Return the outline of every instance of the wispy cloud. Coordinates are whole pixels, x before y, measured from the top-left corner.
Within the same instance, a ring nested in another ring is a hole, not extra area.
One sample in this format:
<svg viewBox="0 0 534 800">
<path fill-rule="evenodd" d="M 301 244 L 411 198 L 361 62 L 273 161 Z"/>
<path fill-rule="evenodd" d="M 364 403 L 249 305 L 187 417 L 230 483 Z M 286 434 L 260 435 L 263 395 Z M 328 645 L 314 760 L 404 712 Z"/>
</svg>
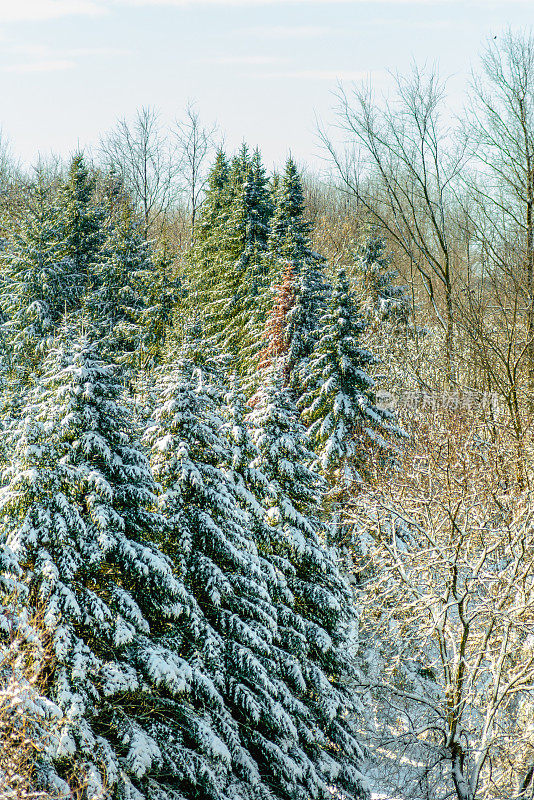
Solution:
<svg viewBox="0 0 534 800">
<path fill-rule="evenodd" d="M 76 67 L 76 62 L 64 59 L 46 60 L 17 64 L 10 64 L 3 68 L 5 72 L 24 74 L 33 73 L 56 72 L 69 70 Z"/>
<path fill-rule="evenodd" d="M 416 4 L 420 5 L 453 4 L 469 4 L 469 0 L 114 0 L 118 4 L 134 6 L 166 6 L 183 7 L 215 5 L 220 6 L 254 6 L 302 4 L 311 4 L 327 6 L 343 4 L 364 4 L 377 6 L 384 5 L 399 5 Z M 531 2 L 531 0 L 518 0 L 522 2 Z M 487 0 L 477 0 L 482 3 Z"/>
<path fill-rule="evenodd" d="M 276 79 L 300 79 L 323 80 L 332 82 L 339 81 L 357 81 L 368 78 L 370 74 L 368 71 L 332 70 L 309 69 L 307 70 L 294 70 L 258 73 L 254 75 L 255 78 Z M 374 77 L 379 72 L 372 72 Z"/>
<path fill-rule="evenodd" d="M 63 48 L 60 51 L 47 45 L 34 43 L 21 42 L 14 42 L 5 44 L 3 49 L 5 53 L 43 60 L 58 59 L 72 59 L 81 57 L 104 56 L 119 56 L 128 54 L 132 51 L 123 48 L 103 47 Z"/>
<path fill-rule="evenodd" d="M 0 23 L 49 20 L 67 16 L 94 16 L 107 14 L 111 7 L 163 7 L 242 6 L 259 6 L 301 4 L 330 6 L 343 4 L 348 5 L 356 5 L 365 4 L 369 6 L 432 5 L 493 6 L 525 5 L 533 0 L 0 0 Z M 320 29 L 302 27 L 270 29 L 272 34 L 278 36 L 313 36 L 322 34 Z"/>
<path fill-rule="evenodd" d="M 81 59 L 86 58 L 122 56 L 127 55 L 132 51 L 119 48 L 97 47 L 56 49 L 49 46 L 35 43 L 24 43 L 11 42 L 4 44 L 2 50 L 6 63 L 0 69 L 5 72 L 20 73 L 35 73 L 63 71 L 75 68 Z M 13 57 L 18 60 L 13 63 Z"/>
<path fill-rule="evenodd" d="M 271 39 L 300 39 L 319 38 L 324 36 L 328 36 L 342 32 L 342 28 L 337 28 L 326 26 L 261 26 L 244 28 L 234 31 L 240 35 L 249 36 Z"/>
<path fill-rule="evenodd" d="M 76 15 L 91 16 L 101 15 L 106 13 L 105 5 L 101 2 L 95 2 L 95 0 L 0 0 L 0 23 L 15 22 L 31 22 Z"/>
<path fill-rule="evenodd" d="M 269 56 L 260 56 L 247 55 L 245 56 L 215 56 L 200 60 L 204 63 L 223 65 L 241 65 L 258 66 L 280 64 L 287 60 L 286 59 Z"/>
</svg>

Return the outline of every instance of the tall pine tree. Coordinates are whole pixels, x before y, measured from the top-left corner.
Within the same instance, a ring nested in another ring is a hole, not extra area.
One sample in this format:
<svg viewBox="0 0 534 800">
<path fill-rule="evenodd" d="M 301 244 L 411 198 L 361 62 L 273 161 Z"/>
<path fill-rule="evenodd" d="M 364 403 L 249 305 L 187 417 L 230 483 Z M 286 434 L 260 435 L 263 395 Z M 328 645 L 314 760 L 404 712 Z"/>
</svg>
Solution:
<svg viewBox="0 0 534 800">
<path fill-rule="evenodd" d="M 307 655 L 316 649 L 333 652 L 332 640 L 313 619 L 303 620 L 293 608 L 295 601 L 284 570 L 293 573 L 292 565 L 273 549 L 264 520 L 260 519 L 256 493 L 267 491 L 266 480 L 247 460 L 254 450 L 243 425 L 241 403 L 235 395 L 229 398 L 227 422 L 218 410 L 221 389 L 214 366 L 206 358 L 192 342 L 173 371 L 162 379 L 160 387 L 163 402 L 156 411 L 154 427 L 149 431 L 156 477 L 164 489 L 163 508 L 168 520 L 166 547 L 203 613 L 207 627 L 191 630 L 187 637 L 188 649 L 182 653 L 189 661 L 195 656 L 224 698 L 229 714 L 226 743 L 231 754 L 233 772 L 244 781 L 239 788 L 244 797 L 271 797 L 283 800 L 305 800 L 311 796 L 327 798 L 333 782 L 347 789 L 346 798 L 361 796 L 363 779 L 356 766 L 361 752 L 344 716 L 349 707 L 341 689 L 331 686 L 331 673 L 323 670 Z M 325 589 L 331 575 L 319 587 L 301 581 L 296 588 L 301 601 L 322 607 L 323 617 L 342 615 L 340 600 Z M 303 545 L 308 560 L 315 558 L 318 574 L 326 565 Z M 335 660 L 330 653 L 324 660 L 331 669 Z"/>
<path fill-rule="evenodd" d="M 14 359 L 12 366 L 17 371 L 37 368 L 45 355 L 47 346 L 65 312 L 75 308 L 78 286 L 75 264 L 64 249 L 62 216 L 55 199 L 53 188 L 42 171 L 28 191 L 25 205 L 20 214 L 11 221 L 0 255 L 1 264 L 0 303 L 1 308 L 3 341 L 5 345 L 4 356 L 12 352 Z"/>
<path fill-rule="evenodd" d="M 354 712 L 358 699 L 346 690 L 346 680 L 351 673 L 350 649 L 354 619 L 349 590 L 337 568 L 335 551 L 328 548 L 321 537 L 320 511 L 322 488 L 318 477 L 308 466 L 311 454 L 307 446 L 306 435 L 290 393 L 275 370 L 264 371 L 264 382 L 252 400 L 254 407 L 247 420 L 258 452 L 252 463 L 255 472 L 265 476 L 266 485 L 261 494 L 266 526 L 262 551 L 283 578 L 284 592 L 277 596 L 278 627 L 276 646 L 286 679 L 296 695 L 299 704 L 294 707 L 293 716 L 298 727 L 302 753 L 296 755 L 297 764 L 302 765 L 308 781 L 307 796 L 325 797 L 337 791 L 344 797 L 365 796 L 365 782 L 359 770 L 362 753 L 358 741 Z"/>
<path fill-rule="evenodd" d="M 274 207 L 269 240 L 270 274 L 275 282 L 286 272 L 289 264 L 295 276 L 295 301 L 288 311 L 284 327 L 284 337 L 288 347 L 287 364 L 288 379 L 292 386 L 295 397 L 299 398 L 302 392 L 299 375 L 305 361 L 309 357 L 314 345 L 319 317 L 323 310 L 329 288 L 324 272 L 324 258 L 313 251 L 310 239 L 310 225 L 305 219 L 304 194 L 301 179 L 294 161 L 289 158 L 284 172 L 277 182 L 274 197 Z"/>
<path fill-rule="evenodd" d="M 318 342 L 306 366 L 306 373 L 301 376 L 305 392 L 299 401 L 302 417 L 308 427 L 308 433 L 316 454 L 315 466 L 338 490 L 350 486 L 353 482 L 362 480 L 366 472 L 371 451 L 378 452 L 387 458 L 398 449 L 390 440 L 403 434 L 394 422 L 392 413 L 377 406 L 373 379 L 367 370 L 376 360 L 372 353 L 361 346 L 360 341 L 364 323 L 355 306 L 344 270 L 340 270 L 337 283 L 333 291 L 326 310 L 321 317 Z"/>
<path fill-rule="evenodd" d="M 197 707 L 208 697 L 215 714 L 222 705 L 211 682 L 176 652 L 182 647 L 182 618 L 194 619 L 196 605 L 153 540 L 161 528 L 161 518 L 154 512 L 155 486 L 146 457 L 129 433 L 129 422 L 119 401 L 120 384 L 114 368 L 96 358 L 94 349 L 82 344 L 72 354 L 61 352 L 49 360 L 47 378 L 35 390 L 17 429 L 11 433 L 12 454 L 0 493 L 4 608 L 1 627 L 8 635 L 36 639 L 40 631 L 32 631 L 32 619 L 41 617 L 46 635 L 39 681 L 40 690 L 59 715 L 58 736 L 36 759 L 42 786 L 92 800 L 118 798 L 176 800 L 199 796 L 219 800 L 228 770 L 228 752 L 210 727 L 209 716 Z M 8 577 L 15 577 L 17 594 L 14 602 Z"/>
<path fill-rule="evenodd" d="M 104 218 L 104 209 L 95 201 L 95 178 L 87 166 L 83 154 L 78 152 L 72 159 L 66 180 L 60 193 L 59 202 L 60 223 L 62 228 L 61 240 L 64 255 L 71 260 L 73 267 L 73 287 L 77 304 L 81 303 L 82 297 L 87 287 L 91 282 L 91 276 L 102 241 L 102 226 Z"/>
<path fill-rule="evenodd" d="M 149 308 L 148 300 L 155 274 L 151 248 L 142 235 L 140 223 L 136 220 L 131 209 L 126 208 L 120 213 L 116 213 L 103 229 L 101 246 L 97 261 L 92 268 L 92 285 L 86 293 L 83 309 L 84 322 L 91 323 L 100 342 L 100 347 L 118 362 L 143 364 L 146 357 Z"/>
<path fill-rule="evenodd" d="M 187 295 L 184 305 L 189 319 L 201 321 L 206 338 L 214 338 L 219 347 L 232 355 L 235 368 L 244 372 L 254 353 L 259 349 L 260 319 L 262 315 L 262 301 L 267 281 L 265 256 L 268 234 L 268 225 L 271 208 L 266 176 L 258 150 L 251 157 L 247 148 L 245 144 L 229 166 L 220 153 L 209 178 L 207 195 L 199 213 L 199 224 L 189 263 Z"/>
</svg>

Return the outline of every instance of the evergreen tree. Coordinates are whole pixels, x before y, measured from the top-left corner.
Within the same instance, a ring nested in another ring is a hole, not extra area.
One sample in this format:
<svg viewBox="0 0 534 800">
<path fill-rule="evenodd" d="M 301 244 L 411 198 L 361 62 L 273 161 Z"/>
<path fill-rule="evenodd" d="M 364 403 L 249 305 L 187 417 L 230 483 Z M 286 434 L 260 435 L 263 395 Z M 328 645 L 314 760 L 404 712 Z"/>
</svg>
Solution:
<svg viewBox="0 0 534 800">
<path fill-rule="evenodd" d="M 146 355 L 145 349 L 147 345 L 148 301 L 155 277 L 151 249 L 141 232 L 141 226 L 134 217 L 131 209 L 126 208 L 109 221 L 104 234 L 98 260 L 93 269 L 93 286 L 86 296 L 84 304 L 84 320 L 92 322 L 101 345 L 115 360 L 142 363 Z"/>
<path fill-rule="evenodd" d="M 250 407 L 242 390 L 238 378 L 235 374 L 231 380 L 231 387 L 225 392 L 223 409 L 223 424 L 221 429 L 225 432 L 229 447 L 229 461 L 222 466 L 233 485 L 239 503 L 249 514 L 249 520 L 255 541 L 265 540 L 264 510 L 259 498 L 263 497 L 268 483 L 264 474 L 254 466 L 253 461 L 257 455 L 257 451 L 252 441 L 246 418 L 250 411 Z"/>
<path fill-rule="evenodd" d="M 65 255 L 62 238 L 61 216 L 53 199 L 52 188 L 42 172 L 28 191 L 25 206 L 18 217 L 12 221 L 0 255 L 2 266 L 0 289 L 0 302 L 4 341 L 15 357 L 14 368 L 34 368 L 41 362 L 48 343 L 65 312 L 73 309 L 77 290 L 77 280 L 72 260 Z"/>
<path fill-rule="evenodd" d="M 277 624 L 267 585 L 273 580 L 273 570 L 261 560 L 247 530 L 248 516 L 239 501 L 240 492 L 221 467 L 231 462 L 230 447 L 221 432 L 224 423 L 217 409 L 220 392 L 213 366 L 202 357 L 191 338 L 171 372 L 162 376 L 157 386 L 161 403 L 155 413 L 155 424 L 146 434 L 152 446 L 152 460 L 156 477 L 163 488 L 162 507 L 167 519 L 167 531 L 164 546 L 202 611 L 202 620 L 188 627 L 181 654 L 209 675 L 215 687 L 225 698 L 226 714 L 219 711 L 213 718 L 213 725 L 225 744 L 237 784 L 235 797 L 266 798 L 271 796 L 261 781 L 258 766 L 248 750 L 247 742 L 261 722 L 269 730 L 292 727 L 289 718 L 276 704 L 276 691 L 265 660 Z"/>
<path fill-rule="evenodd" d="M 246 217 L 245 246 L 244 258 L 252 260 L 258 249 L 263 251 L 267 244 L 270 218 L 272 213 L 272 206 L 268 189 L 268 184 L 260 153 L 257 148 L 253 154 L 243 187 L 243 203 Z"/>
<path fill-rule="evenodd" d="M 398 271 L 391 268 L 391 256 L 387 255 L 385 242 L 378 232 L 372 232 L 360 249 L 356 263 L 357 274 L 363 299 L 362 310 L 371 325 L 377 327 L 384 322 L 389 322 L 396 326 L 406 326 L 410 313 L 410 300 L 406 295 L 404 287 L 395 285 L 394 281 L 398 276 Z"/>
<path fill-rule="evenodd" d="M 298 170 L 293 160 L 288 158 L 284 172 L 277 182 L 274 197 L 274 203 L 269 240 L 269 248 L 271 257 L 283 264 L 290 260 L 297 274 L 307 274 L 310 287 L 313 291 L 319 304 L 329 290 L 323 272 L 324 258 L 313 251 L 310 238 L 311 226 L 305 219 L 305 207 L 303 186 Z"/>
<path fill-rule="evenodd" d="M 281 281 L 274 289 L 274 301 L 265 325 L 264 339 L 266 343 L 264 349 L 259 353 L 258 365 L 261 370 L 279 364 L 283 375 L 284 383 L 288 384 L 294 362 L 293 353 L 296 337 L 300 332 L 300 328 L 292 326 L 296 319 L 292 314 L 295 304 L 295 290 L 296 278 L 292 264 L 288 261 Z"/>
<path fill-rule="evenodd" d="M 376 360 L 372 353 L 362 347 L 359 340 L 365 325 L 355 306 L 344 271 L 340 270 L 337 283 L 320 322 L 319 339 L 301 379 L 305 390 L 300 402 L 302 417 L 308 426 L 308 432 L 316 453 L 315 467 L 340 489 L 361 480 L 366 470 L 366 460 L 370 449 L 392 454 L 397 448 L 387 440 L 402 433 L 394 423 L 392 412 L 377 407 L 374 391 L 374 382 L 367 370 Z"/>
<path fill-rule="evenodd" d="M 192 245 L 184 260 L 182 277 L 183 281 L 181 295 L 177 300 L 179 312 L 175 315 L 174 326 L 179 341 L 183 340 L 190 325 L 202 324 L 206 338 L 214 335 L 217 329 L 214 302 L 222 277 L 221 240 L 228 220 L 231 203 L 229 164 L 225 151 L 218 149 L 212 168 L 208 173 L 205 195 L 197 213 L 192 239 Z"/>
<path fill-rule="evenodd" d="M 221 225 L 229 205 L 229 166 L 227 158 L 223 150 L 219 148 L 213 166 L 208 175 L 206 193 L 202 204 L 199 222 L 195 227 L 195 236 L 198 242 L 205 243 L 213 239 L 214 229 Z"/>
<path fill-rule="evenodd" d="M 292 259 L 296 261 L 300 261 L 309 256 L 310 250 L 309 243 L 310 225 L 304 220 L 305 208 L 303 188 L 300 176 L 295 163 L 290 156 L 286 162 L 283 174 L 274 182 L 273 189 L 274 208 L 271 225 L 270 248 L 276 256 Z"/>
<path fill-rule="evenodd" d="M 266 177 L 258 149 L 250 159 L 245 145 L 232 163 L 230 178 L 232 199 L 227 226 L 222 236 L 222 242 L 226 244 L 224 256 L 225 266 L 225 279 L 220 288 L 217 315 L 220 331 L 218 341 L 222 349 L 232 353 L 241 372 L 246 369 L 246 362 L 252 362 L 254 354 L 258 351 L 261 325 L 265 310 L 264 296 L 267 282 L 266 275 L 268 268 L 265 257 L 271 209 Z"/>
<path fill-rule="evenodd" d="M 186 307 L 189 319 L 201 321 L 206 338 L 213 338 L 222 349 L 232 354 L 237 369 L 244 371 L 247 362 L 258 349 L 263 294 L 267 285 L 265 255 L 267 244 L 270 203 L 266 177 L 258 150 L 250 157 L 248 148 L 244 145 L 229 167 L 220 154 L 210 175 L 206 199 L 201 209 L 198 235 L 192 251 Z"/>
<path fill-rule="evenodd" d="M 359 797 L 365 794 L 363 780 L 358 768 L 362 755 L 358 741 L 353 713 L 358 700 L 346 690 L 346 680 L 352 670 L 348 656 L 353 619 L 350 592 L 337 568 L 335 551 L 328 549 L 319 537 L 320 523 L 321 483 L 307 465 L 311 456 L 307 446 L 305 432 L 288 388 L 282 386 L 281 377 L 271 370 L 252 401 L 254 407 L 247 420 L 257 453 L 251 465 L 255 475 L 264 475 L 263 483 L 256 478 L 253 485 L 262 487 L 261 498 L 265 515 L 265 532 L 263 537 L 262 552 L 284 579 L 281 583 L 285 590 L 277 595 L 278 635 L 275 642 L 285 677 L 300 702 L 293 710 L 303 754 L 296 754 L 296 764 L 304 765 L 309 782 L 306 796 L 328 797 L 336 789 L 344 797 Z"/>
<path fill-rule="evenodd" d="M 221 286 L 224 282 L 225 256 L 228 246 L 227 241 L 228 223 L 232 201 L 230 183 L 229 164 L 223 151 L 219 150 L 212 168 L 208 176 L 206 194 L 198 213 L 194 234 L 193 245 L 187 260 L 185 277 L 186 281 L 184 301 L 182 307 L 185 326 L 201 322 L 206 338 L 216 335 L 218 328 L 219 317 L 217 305 Z"/>
<path fill-rule="evenodd" d="M 161 246 L 151 253 L 150 269 L 143 271 L 141 284 L 144 302 L 140 317 L 143 332 L 144 350 L 144 360 L 146 365 L 155 365 L 162 361 L 168 338 L 172 333 L 174 315 L 182 296 L 182 286 L 175 264 L 175 257 L 164 241 Z"/>
<path fill-rule="evenodd" d="M 302 184 L 296 165 L 290 157 L 283 174 L 277 183 L 269 244 L 269 252 L 273 279 L 285 272 L 289 262 L 296 277 L 295 302 L 288 311 L 284 327 L 284 337 L 288 347 L 287 368 L 290 383 L 297 400 L 302 392 L 299 375 L 314 346 L 319 319 L 329 292 L 329 287 L 324 272 L 324 258 L 312 250 L 310 238 L 310 224 L 304 220 L 305 208 Z"/>
<path fill-rule="evenodd" d="M 236 796 L 304 800 L 311 796 L 328 798 L 332 780 L 359 794 L 363 780 L 353 763 L 359 752 L 355 739 L 337 717 L 342 718 L 340 694 L 316 665 L 305 662 L 304 653 L 315 647 L 330 648 L 330 639 L 323 638 L 317 624 L 308 621 L 305 625 L 292 610 L 293 599 L 284 574 L 266 539 L 259 534 L 260 520 L 255 484 L 266 481 L 247 463 L 252 447 L 242 423 L 241 400 L 230 397 L 227 422 L 219 414 L 220 391 L 214 367 L 191 342 L 174 370 L 160 382 L 162 402 L 155 414 L 156 425 L 149 431 L 156 477 L 164 488 L 163 505 L 168 521 L 166 547 L 203 613 L 207 627 L 190 630 L 187 635 L 187 649 L 181 653 L 188 660 L 196 658 L 224 698 L 230 716 L 224 720 L 225 742 L 231 755 L 233 774 L 243 782 L 236 788 Z M 330 601 L 330 614 L 340 614 L 339 604 L 318 587 L 313 597 Z M 336 748 L 344 748 L 343 764 L 335 760 Z M 321 724 L 328 716 L 328 732 L 321 730 Z M 259 544 L 249 535 L 255 529 Z M 231 426 L 231 442 L 224 434 Z"/>
<path fill-rule="evenodd" d="M 209 718 L 195 711 L 201 698 L 208 698 L 217 712 L 217 692 L 206 678 L 176 653 L 182 644 L 181 616 L 195 620 L 195 603 L 171 569 L 169 562 L 151 539 L 161 528 L 161 518 L 150 509 L 155 503 L 155 486 L 146 457 L 128 434 L 128 421 L 118 401 L 120 387 L 114 369 L 98 360 L 88 346 L 80 346 L 71 357 L 61 352 L 47 363 L 50 368 L 46 382 L 36 388 L 19 426 L 11 435 L 12 457 L 4 475 L 5 484 L 0 493 L 2 516 L 2 593 L 10 605 L 3 613 L 2 630 L 12 636 L 37 639 L 39 632 L 32 629 L 32 619 L 41 615 L 46 634 L 39 685 L 42 693 L 59 715 L 59 735 L 37 758 L 42 785 L 67 793 L 76 792 L 88 800 L 122 798 L 175 800 L 200 796 L 217 800 L 225 794 L 218 788 L 227 770 L 227 751 L 209 728 Z M 18 596 L 13 606 L 13 579 Z"/>
<path fill-rule="evenodd" d="M 66 182 L 61 192 L 59 209 L 62 231 L 61 239 L 64 255 L 71 260 L 73 267 L 74 290 L 77 303 L 81 303 L 82 297 L 91 279 L 94 264 L 97 259 L 101 241 L 101 236 L 104 213 L 103 208 L 95 203 L 95 179 L 87 167 L 83 154 L 79 153 L 72 158 Z"/>
</svg>

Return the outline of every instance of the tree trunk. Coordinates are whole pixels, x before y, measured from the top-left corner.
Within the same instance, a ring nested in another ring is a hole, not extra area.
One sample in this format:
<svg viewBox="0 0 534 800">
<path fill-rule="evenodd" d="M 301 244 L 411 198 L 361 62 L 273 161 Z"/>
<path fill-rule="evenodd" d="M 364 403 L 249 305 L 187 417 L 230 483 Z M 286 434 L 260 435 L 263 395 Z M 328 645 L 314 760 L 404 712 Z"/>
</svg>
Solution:
<svg viewBox="0 0 534 800">
<path fill-rule="evenodd" d="M 519 791 L 518 798 L 527 798 L 528 796 L 533 797 L 533 789 L 532 785 L 534 776 L 534 764 L 530 764 L 526 772 L 520 787 Z"/>
<path fill-rule="evenodd" d="M 445 287 L 446 291 L 446 330 L 445 343 L 446 375 L 446 387 L 449 388 L 454 384 L 454 365 L 453 354 L 454 342 L 453 311 L 452 288 L 448 282 Z"/>
<path fill-rule="evenodd" d="M 452 761 L 451 766 L 453 783 L 456 792 L 457 800 L 475 800 L 468 781 L 465 776 L 463 771 L 464 753 L 460 745 L 458 744 L 454 744 L 452 750 Z"/>
<path fill-rule="evenodd" d="M 526 220 L 526 270 L 527 292 L 527 402 L 530 412 L 534 411 L 534 224 L 533 217 L 534 195 L 533 185 L 534 177 L 531 173 L 529 180 Z"/>
</svg>

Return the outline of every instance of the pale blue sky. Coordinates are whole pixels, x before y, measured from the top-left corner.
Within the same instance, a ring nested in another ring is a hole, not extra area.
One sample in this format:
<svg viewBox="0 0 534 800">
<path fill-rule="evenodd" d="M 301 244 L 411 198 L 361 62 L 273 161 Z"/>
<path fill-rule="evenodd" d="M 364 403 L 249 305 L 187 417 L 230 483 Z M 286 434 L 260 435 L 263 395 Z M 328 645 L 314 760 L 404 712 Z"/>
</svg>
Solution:
<svg viewBox="0 0 534 800">
<path fill-rule="evenodd" d="M 259 145 L 269 168 L 284 159 L 289 150 L 300 161 L 317 162 L 318 145 L 315 134 L 315 115 L 329 119 L 337 80 L 349 81 L 369 75 L 378 85 L 385 83 L 388 70 L 405 70 L 413 57 L 419 62 L 438 60 L 442 74 L 454 76 L 449 83 L 453 101 L 457 104 L 468 73 L 486 37 L 496 35 L 507 25 L 529 28 L 534 22 L 534 0 L 245 0 L 0 0 L 0 124 L 12 143 L 13 151 L 26 162 L 35 161 L 38 152 L 68 155 L 79 145 L 91 147 L 119 116 L 131 116 L 142 104 L 157 107 L 167 121 L 180 116 L 188 99 L 195 100 L 203 120 L 219 122 L 230 151 L 244 139 L 252 146 Z"/>
</svg>

